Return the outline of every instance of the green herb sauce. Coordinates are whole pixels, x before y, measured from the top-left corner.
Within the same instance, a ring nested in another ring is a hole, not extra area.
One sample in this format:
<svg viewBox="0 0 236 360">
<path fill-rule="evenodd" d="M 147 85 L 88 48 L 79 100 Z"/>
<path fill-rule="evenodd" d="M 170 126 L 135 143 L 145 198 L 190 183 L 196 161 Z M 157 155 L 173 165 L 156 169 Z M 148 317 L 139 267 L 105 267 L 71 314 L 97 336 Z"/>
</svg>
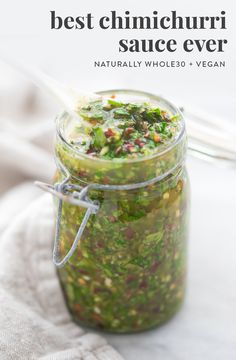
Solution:
<svg viewBox="0 0 236 360">
<path fill-rule="evenodd" d="M 90 218 L 76 252 L 65 266 L 59 270 L 59 274 L 66 301 L 74 320 L 86 325 L 114 332 L 132 332 L 144 330 L 161 324 L 171 317 L 180 306 L 184 298 L 186 270 L 186 242 L 188 222 L 188 181 L 185 169 L 181 164 L 171 174 L 155 184 L 131 191 L 93 191 L 88 194 L 90 198 L 99 201 L 100 207 L 99 212 Z M 168 170 L 182 158 L 185 151 L 185 140 L 158 158 L 144 158 L 148 154 L 157 154 L 174 142 L 180 130 L 178 118 L 169 114 L 161 109 L 149 104 L 121 103 L 111 98 L 90 104 L 79 112 L 82 117 L 94 124 L 92 130 L 81 140 L 79 129 L 70 129 L 67 144 L 58 138 L 56 145 L 56 156 L 72 175 L 72 182 L 82 185 L 88 182 L 96 182 L 106 184 L 118 184 L 144 181 Z M 64 202 L 62 214 L 61 237 L 61 257 L 69 251 L 86 210 Z M 140 158 L 144 159 L 136 163 L 127 163 L 122 160 Z M 57 171 L 56 181 L 63 178 L 63 172 Z M 96 158 L 113 161 L 102 163 Z"/>
<path fill-rule="evenodd" d="M 93 128 L 82 135 L 80 127 L 74 127 L 71 132 L 69 142 L 80 152 L 103 159 L 130 159 L 150 155 L 161 150 L 175 138 L 179 131 L 179 125 L 177 116 L 171 116 L 168 112 L 156 107 L 149 103 L 125 103 L 111 99 L 93 101 L 78 110 L 78 114 L 85 120 L 93 124 Z"/>
</svg>

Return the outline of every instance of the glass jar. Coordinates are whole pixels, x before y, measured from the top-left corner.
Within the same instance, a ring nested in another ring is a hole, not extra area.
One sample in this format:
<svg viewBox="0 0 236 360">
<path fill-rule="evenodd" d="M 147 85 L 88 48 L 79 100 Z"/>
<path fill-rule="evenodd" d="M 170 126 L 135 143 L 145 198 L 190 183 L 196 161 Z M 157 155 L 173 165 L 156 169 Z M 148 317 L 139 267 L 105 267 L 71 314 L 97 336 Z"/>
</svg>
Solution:
<svg viewBox="0 0 236 360">
<path fill-rule="evenodd" d="M 160 325 L 174 315 L 184 300 L 186 272 L 186 242 L 189 213 L 189 191 L 188 180 L 184 163 L 186 151 L 186 137 L 183 117 L 179 110 L 165 99 L 146 93 L 128 90 L 111 90 L 99 94 L 108 96 L 115 93 L 121 96 L 133 96 L 140 101 L 149 101 L 180 117 L 181 130 L 177 138 L 162 152 L 146 157 L 128 160 L 104 160 L 80 153 L 67 142 L 67 132 L 72 120 L 69 114 L 63 113 L 57 120 L 57 132 L 55 151 L 58 170 L 54 181 L 58 184 L 69 178 L 70 188 L 77 189 L 77 197 L 80 198 L 80 191 L 86 188 L 86 201 L 98 205 L 98 211 L 91 212 L 85 219 L 88 210 L 70 202 L 61 201 L 60 228 L 56 230 L 59 238 L 58 249 L 62 258 L 69 252 L 74 253 L 59 271 L 59 276 L 66 302 L 74 320 L 81 324 L 117 333 L 142 331 Z M 77 245 L 72 245 L 80 227 L 80 237 Z M 66 196 L 71 191 L 67 189 Z M 83 228 L 81 233 L 81 222 Z"/>
</svg>

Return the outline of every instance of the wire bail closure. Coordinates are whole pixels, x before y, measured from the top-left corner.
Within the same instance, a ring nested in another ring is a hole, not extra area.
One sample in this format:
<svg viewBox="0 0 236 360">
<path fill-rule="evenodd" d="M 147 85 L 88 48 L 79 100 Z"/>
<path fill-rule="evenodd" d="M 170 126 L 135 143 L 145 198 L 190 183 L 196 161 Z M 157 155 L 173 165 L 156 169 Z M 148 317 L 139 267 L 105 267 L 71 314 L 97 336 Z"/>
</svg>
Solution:
<svg viewBox="0 0 236 360">
<path fill-rule="evenodd" d="M 53 261 L 56 266 L 60 268 L 66 264 L 73 254 L 83 234 L 84 230 L 91 215 L 97 213 L 100 207 L 99 202 L 97 201 L 92 201 L 87 195 L 90 190 L 113 191 L 124 191 L 138 189 L 157 183 L 170 175 L 180 167 L 182 167 L 184 162 L 184 158 L 179 162 L 174 165 L 174 166 L 164 173 L 153 178 L 139 183 L 120 185 L 108 185 L 93 183 L 88 184 L 84 187 L 70 183 L 70 174 L 60 163 L 60 167 L 62 168 L 66 178 L 61 182 L 54 185 L 49 184 L 37 181 L 34 183 L 41 189 L 50 193 L 58 198 L 58 210 L 56 222 L 56 227 L 53 252 Z M 60 260 L 60 232 L 63 201 L 87 209 L 73 243 L 70 249 L 63 259 Z"/>
<path fill-rule="evenodd" d="M 89 219 L 92 214 L 96 214 L 99 209 L 99 205 L 97 201 L 93 201 L 88 198 L 87 194 L 88 190 L 88 186 L 83 187 L 69 183 L 69 176 L 60 183 L 57 183 L 54 185 L 36 181 L 35 184 L 43 190 L 48 192 L 55 196 L 59 199 L 58 204 L 58 210 L 57 214 L 55 235 L 53 251 L 53 261 L 55 265 L 59 268 L 63 267 L 66 264 L 73 254 L 83 234 L 85 228 Z M 61 222 L 63 201 L 67 202 L 74 205 L 87 209 L 78 231 L 72 245 L 70 249 L 63 259 L 60 259 L 60 236 Z"/>
</svg>

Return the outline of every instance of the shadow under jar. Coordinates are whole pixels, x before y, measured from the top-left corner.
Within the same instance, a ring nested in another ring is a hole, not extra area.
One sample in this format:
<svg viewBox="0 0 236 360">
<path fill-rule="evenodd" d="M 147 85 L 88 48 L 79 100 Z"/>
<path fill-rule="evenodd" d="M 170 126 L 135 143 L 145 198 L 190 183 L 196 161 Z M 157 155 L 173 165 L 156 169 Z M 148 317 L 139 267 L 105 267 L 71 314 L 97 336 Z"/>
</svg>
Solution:
<svg viewBox="0 0 236 360">
<path fill-rule="evenodd" d="M 76 250 L 66 264 L 58 270 L 61 284 L 67 305 L 75 321 L 83 325 L 119 333 L 142 331 L 160 325 L 174 315 L 184 300 L 186 273 L 186 240 L 188 232 L 189 204 L 189 192 L 188 179 L 185 168 L 186 140 L 184 121 L 179 110 L 166 100 L 151 94 L 129 90 L 116 90 L 99 93 L 108 97 L 112 95 L 135 98 L 138 102 L 148 101 L 179 117 L 180 128 L 176 137 L 162 150 L 149 156 L 133 159 L 123 159 L 105 160 L 79 153 L 67 140 L 67 131 L 73 120 L 66 112 L 57 118 L 57 132 L 55 151 L 58 168 L 55 181 L 60 182 L 69 174 L 71 184 L 84 187 L 89 184 L 118 185 L 118 189 L 108 188 L 103 190 L 91 188 L 88 194 L 89 198 L 99 203 L 99 209 L 97 213 L 90 216 Z M 63 201 L 60 228 L 60 253 L 62 257 L 69 252 L 85 214 L 86 210 L 78 206 Z M 127 190 L 125 185 L 136 184 L 139 186 Z"/>
</svg>

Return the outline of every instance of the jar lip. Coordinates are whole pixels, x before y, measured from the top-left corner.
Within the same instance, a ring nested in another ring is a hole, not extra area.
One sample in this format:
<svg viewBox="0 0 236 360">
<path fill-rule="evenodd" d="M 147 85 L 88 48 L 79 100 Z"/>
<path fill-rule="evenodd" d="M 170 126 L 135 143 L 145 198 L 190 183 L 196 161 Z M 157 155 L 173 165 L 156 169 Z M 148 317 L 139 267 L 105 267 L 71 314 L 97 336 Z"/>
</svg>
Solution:
<svg viewBox="0 0 236 360">
<path fill-rule="evenodd" d="M 124 94 L 126 93 L 131 95 L 135 95 L 146 96 L 151 99 L 156 100 L 163 101 L 180 115 L 180 120 L 181 128 L 178 135 L 174 141 L 170 143 L 170 145 L 166 147 L 163 151 L 154 153 L 150 155 L 137 158 L 129 159 L 103 159 L 86 154 L 80 152 L 76 149 L 67 141 L 62 132 L 61 126 L 61 120 L 67 115 L 69 115 L 67 111 L 63 111 L 56 119 L 56 132 L 59 137 L 66 145 L 73 152 L 81 158 L 83 158 L 87 160 L 94 161 L 101 163 L 118 163 L 122 164 L 127 163 L 134 163 L 151 160 L 162 156 L 171 150 L 180 143 L 185 134 L 185 124 L 184 117 L 182 111 L 178 107 L 168 100 L 161 96 L 157 95 L 151 93 L 138 90 L 128 89 L 110 89 L 112 90 L 97 91 L 96 94 L 103 95 L 107 95 L 108 93 L 117 94 Z"/>
</svg>

